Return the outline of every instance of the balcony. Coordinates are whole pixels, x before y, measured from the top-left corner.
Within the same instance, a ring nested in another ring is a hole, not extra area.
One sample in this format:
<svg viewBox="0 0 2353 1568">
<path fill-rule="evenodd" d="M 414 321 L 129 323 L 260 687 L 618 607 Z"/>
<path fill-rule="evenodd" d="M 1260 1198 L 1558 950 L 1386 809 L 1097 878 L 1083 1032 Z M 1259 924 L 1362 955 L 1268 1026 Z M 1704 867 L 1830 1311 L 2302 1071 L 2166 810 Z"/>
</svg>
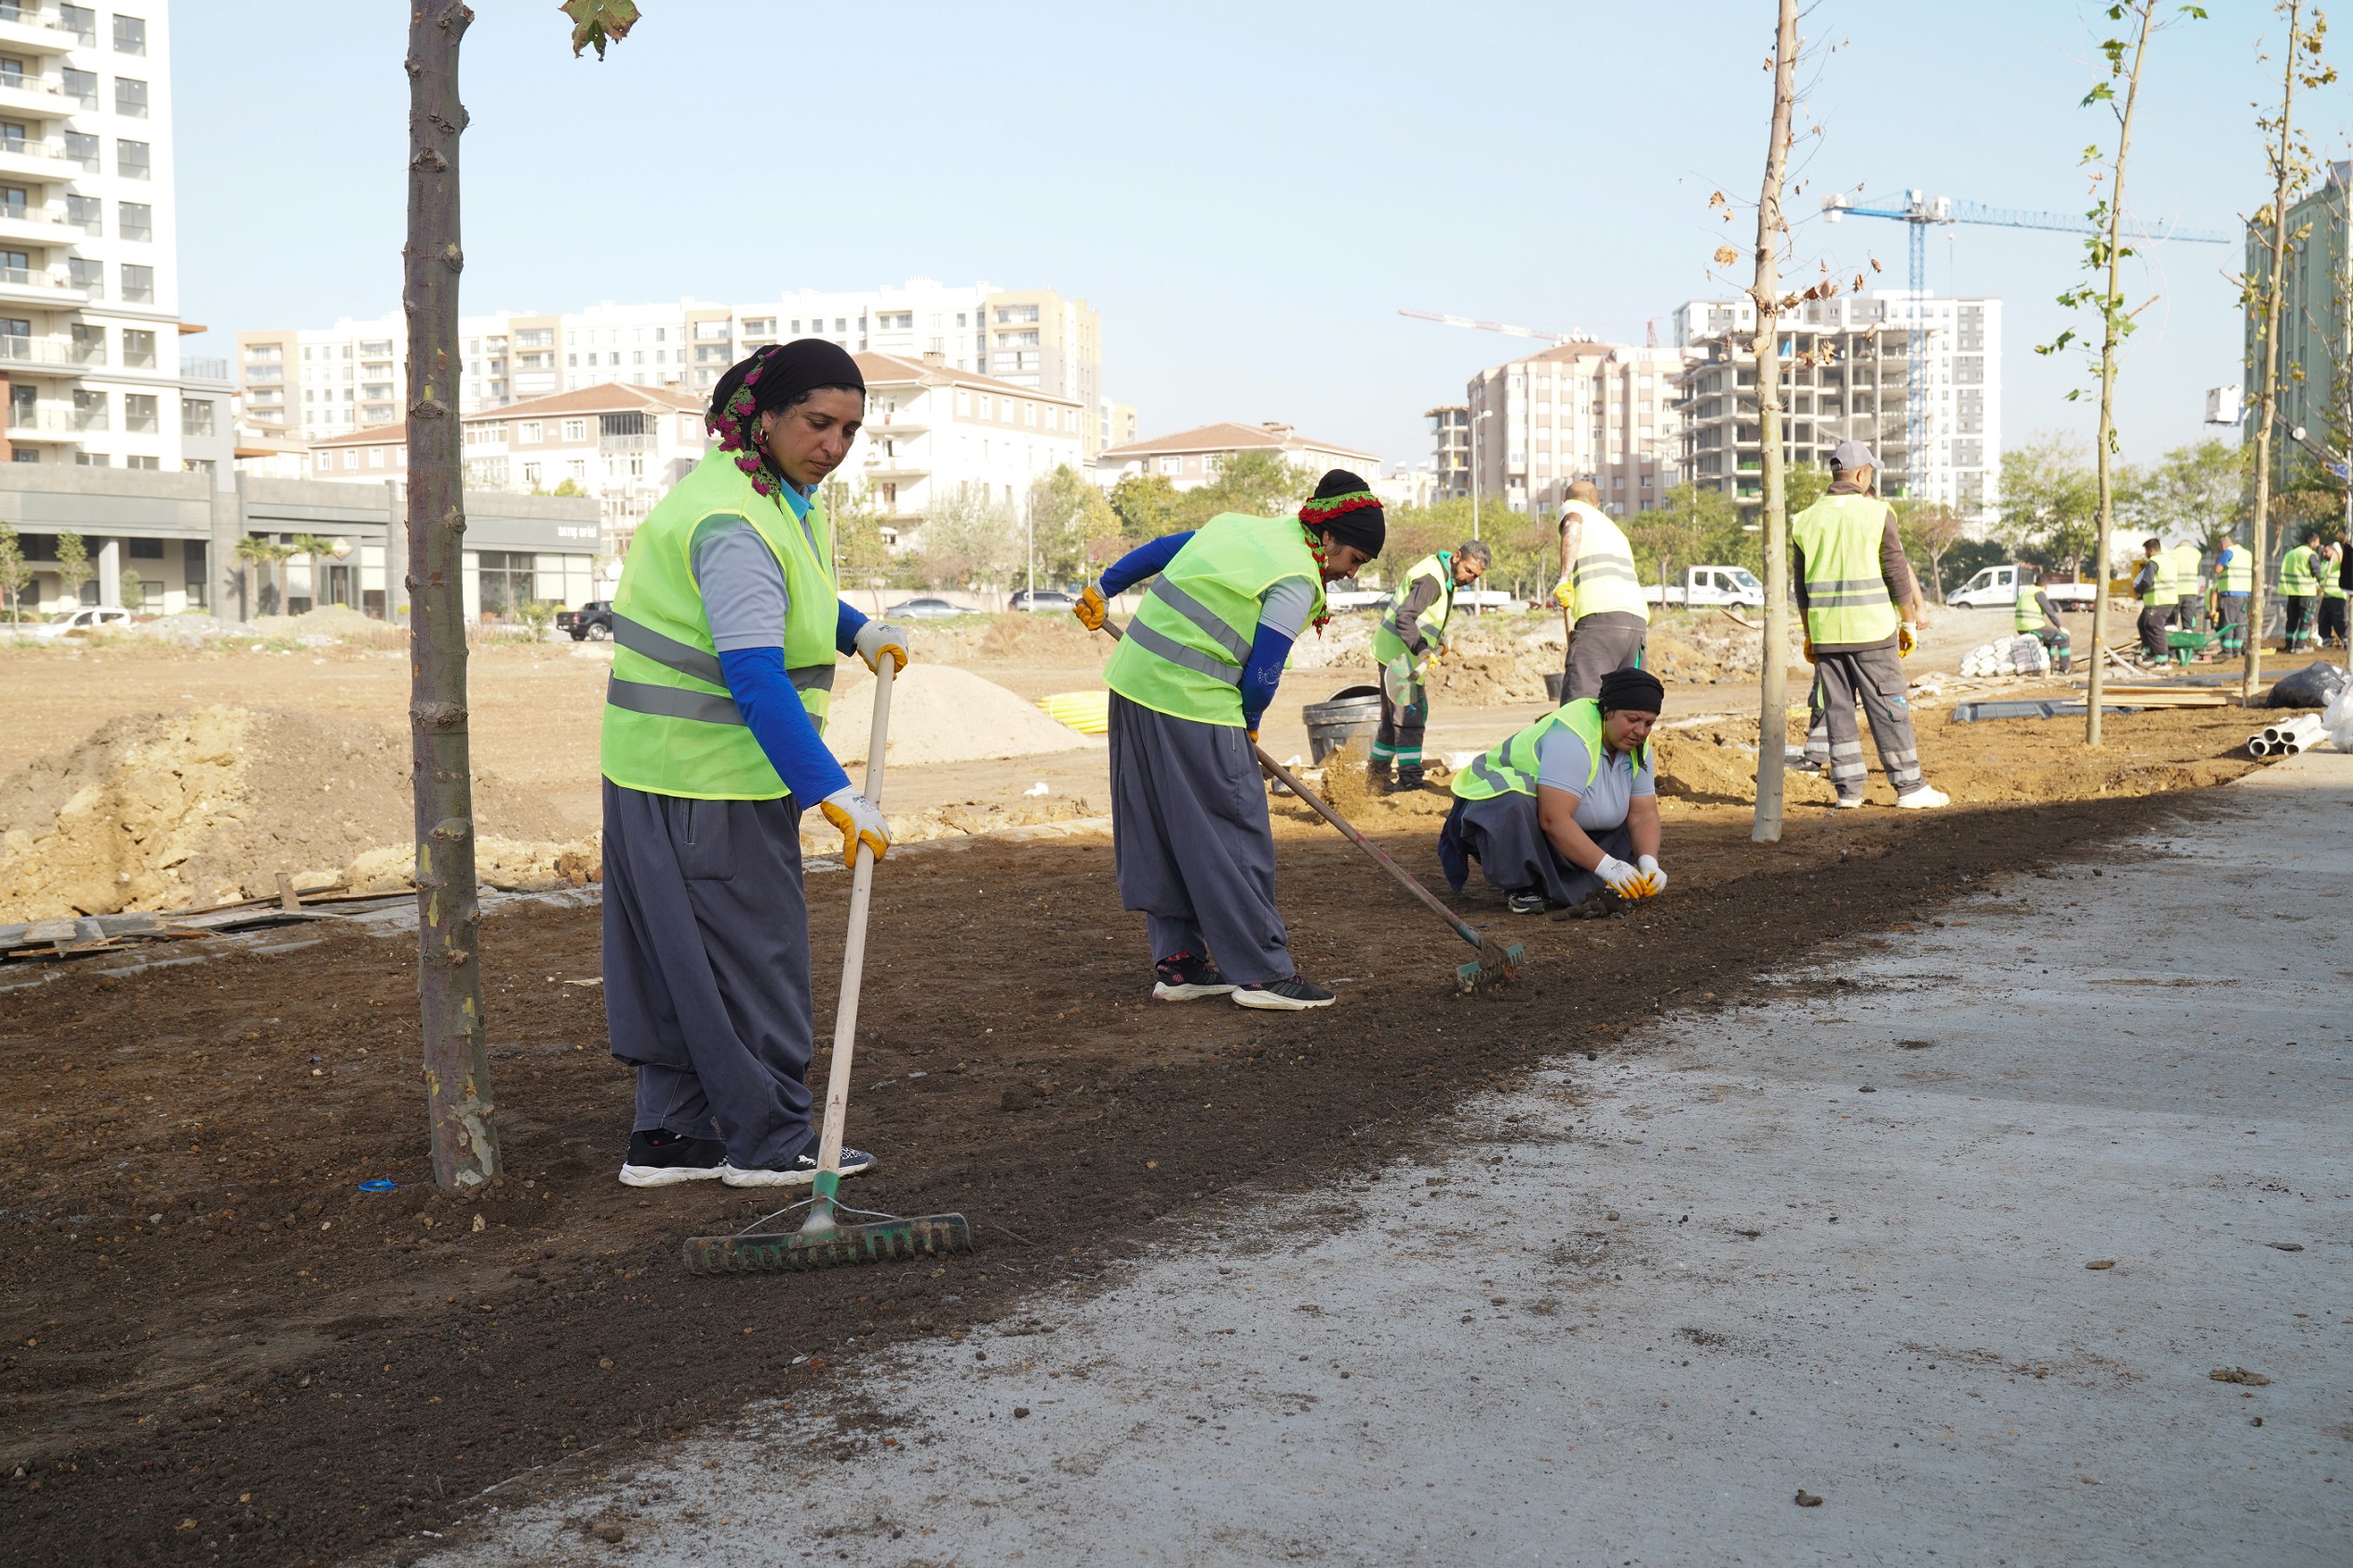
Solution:
<svg viewBox="0 0 2353 1568">
<path fill-rule="evenodd" d="M 61 409 L 10 403 L 7 420 L 7 434 L 12 439 L 69 440 L 86 427 L 77 422 L 75 416 Z"/>
<path fill-rule="evenodd" d="M 40 247 L 61 247 L 73 245 L 87 231 L 83 223 L 52 215 L 45 209 L 0 208 L 0 241 Z"/>
<path fill-rule="evenodd" d="M 0 110 L 43 119 L 61 118 L 78 113 L 83 107 L 81 101 L 53 89 L 32 77 L 9 78 L 0 77 Z"/>
<path fill-rule="evenodd" d="M 24 141 L 16 142 L 0 141 L 0 173 L 28 180 L 47 181 L 61 181 L 78 179 L 84 171 L 81 163 L 66 156 L 61 143 L 53 141 Z"/>
<path fill-rule="evenodd" d="M 68 341 L 23 336 L 0 336 L 0 372 L 20 366 L 37 367 L 50 374 L 78 375 L 86 366 L 104 366 L 105 358 L 103 344 L 78 345 Z"/>
<path fill-rule="evenodd" d="M 658 437 L 651 434 L 599 435 L 598 449 L 601 454 L 637 454 L 656 451 Z"/>
<path fill-rule="evenodd" d="M 30 52 L 59 52 L 80 46 L 95 45 L 95 36 L 86 39 L 64 27 L 57 7 L 0 0 L 0 43 L 16 47 Z"/>
<path fill-rule="evenodd" d="M 87 299 L 93 290 L 87 286 L 54 279 L 46 272 L 14 268 L 0 268 L 0 302 L 28 303 L 53 309 L 74 309 Z"/>
<path fill-rule="evenodd" d="M 226 383 L 230 382 L 228 359 L 215 357 L 183 356 L 181 364 L 183 378 L 193 381 L 204 381 Z"/>
</svg>

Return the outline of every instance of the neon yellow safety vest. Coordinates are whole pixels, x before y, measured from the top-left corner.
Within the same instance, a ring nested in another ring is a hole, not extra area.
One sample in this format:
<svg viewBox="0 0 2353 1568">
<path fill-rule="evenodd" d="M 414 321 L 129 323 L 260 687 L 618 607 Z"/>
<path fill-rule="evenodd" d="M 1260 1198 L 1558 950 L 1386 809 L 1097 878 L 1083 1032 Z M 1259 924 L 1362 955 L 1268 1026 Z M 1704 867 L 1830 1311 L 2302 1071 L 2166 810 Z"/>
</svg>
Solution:
<svg viewBox="0 0 2353 1568">
<path fill-rule="evenodd" d="M 1574 510 L 1581 524 L 1579 552 L 1569 565 L 1570 609 L 1573 621 L 1600 613 L 1632 613 L 1647 622 L 1647 608 L 1628 540 L 1620 527 L 1602 511 L 1587 503 L 1575 503 Z"/>
<path fill-rule="evenodd" d="M 1105 670 L 1110 690 L 1148 708 L 1196 722 L 1238 727 L 1244 722 L 1240 684 L 1258 623 L 1261 595 L 1276 582 L 1300 576 L 1315 586 L 1311 618 L 1324 610 L 1323 578 L 1306 532 L 1296 515 L 1271 518 L 1225 513 L 1201 527 L 1150 587 Z"/>
<path fill-rule="evenodd" d="M 2032 583 L 2021 583 L 2014 603 L 2014 630 L 2021 634 L 2031 633 L 2040 629 L 2047 622 L 2037 596 L 2038 587 Z"/>
<path fill-rule="evenodd" d="M 1888 591 L 1881 566 L 1880 550 L 1890 508 L 1883 502 L 1862 495 L 1823 496 L 1790 521 L 1790 543 L 1803 555 L 1806 575 L 1808 637 L 1818 646 L 1873 644 L 1895 636 L 1902 619 Z"/>
<path fill-rule="evenodd" d="M 2172 576 L 2177 600 L 2197 600 L 2199 596 L 2199 581 L 2202 565 L 2202 553 L 2196 543 L 2185 543 L 2174 547 L 2170 553 L 2172 564 Z"/>
<path fill-rule="evenodd" d="M 2145 556 L 2144 565 L 2150 569 L 2148 585 L 2142 590 L 2142 602 L 2148 607 L 2161 607 L 2172 605 L 2178 601 L 2178 591 L 2174 583 L 2172 563 L 2170 556 L 2160 549 L 2155 556 Z"/>
<path fill-rule="evenodd" d="M 829 527 L 819 501 L 812 497 L 806 530 L 779 498 L 763 497 L 735 465 L 736 454 L 714 449 L 654 507 L 634 535 L 612 605 L 615 654 L 601 725 L 602 774 L 616 784 L 651 793 L 705 799 L 773 799 L 789 793 L 729 696 L 690 556 L 697 526 L 714 516 L 739 516 L 752 526 L 783 567 L 789 601 L 783 652 L 788 675 L 822 733 L 835 665 L 838 610 Z"/>
<path fill-rule="evenodd" d="M 2217 579 L 2220 590 L 2225 595 L 2249 595 L 2252 590 L 2252 556 L 2246 547 L 2232 543 L 2225 547 L 2226 552 L 2217 562 Z"/>
<path fill-rule="evenodd" d="M 1481 800 L 1510 793 L 1536 795 L 1540 767 L 1539 744 L 1555 727 L 1566 726 L 1584 744 L 1589 757 L 1585 786 L 1590 789 L 1598 772 L 1605 748 L 1602 715 L 1596 699 L 1580 697 L 1520 730 L 1456 774 L 1451 785 L 1453 795 L 1466 800 Z M 1632 766 L 1638 772 L 1645 764 L 1647 746 L 1637 746 L 1632 755 Z"/>
<path fill-rule="evenodd" d="M 2342 583 L 2342 561 L 2331 562 L 2315 558 L 2315 568 L 2320 585 L 2321 596 L 2342 599 L 2348 597 L 2348 591 Z"/>
<path fill-rule="evenodd" d="M 1384 665 L 1409 652 L 1400 617 L 1416 583 L 1424 578 L 1434 580 L 1440 588 L 1437 598 L 1420 612 L 1415 623 L 1426 643 L 1442 642 L 1456 591 L 1452 553 L 1443 551 L 1420 560 L 1409 570 L 1394 593 L 1372 639 L 1375 661 Z"/>
<path fill-rule="evenodd" d="M 2282 596 L 2294 597 L 2314 596 L 2319 586 L 2314 563 L 2316 554 L 2309 545 L 2299 545 L 2284 553 L 2281 560 L 2279 573 L 2279 590 Z"/>
</svg>

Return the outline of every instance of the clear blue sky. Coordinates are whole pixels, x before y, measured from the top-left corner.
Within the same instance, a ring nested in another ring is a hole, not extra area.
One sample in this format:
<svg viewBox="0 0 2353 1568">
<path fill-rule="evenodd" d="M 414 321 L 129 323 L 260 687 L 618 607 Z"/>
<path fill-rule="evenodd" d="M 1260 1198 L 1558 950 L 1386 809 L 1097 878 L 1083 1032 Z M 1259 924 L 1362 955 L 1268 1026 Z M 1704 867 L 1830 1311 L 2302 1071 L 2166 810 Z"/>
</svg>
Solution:
<svg viewBox="0 0 2353 1568">
<path fill-rule="evenodd" d="M 1467 374 L 1536 345 L 1397 317 L 1401 306 L 1634 338 L 1685 299 L 1724 290 L 1705 271 L 1726 227 L 1707 213 L 1711 191 L 1755 199 L 1769 100 L 1770 0 L 1416 4 L 800 6 L 781 0 L 644 0 L 647 20 L 604 63 L 571 58 L 554 0 L 482 0 L 465 45 L 465 308 L 572 309 L 604 299 L 759 301 L 787 288 L 868 287 L 910 276 L 1061 288 L 1102 312 L 1108 388 L 1158 434 L 1214 419 L 1278 420 L 1405 462 L 1427 455 L 1421 410 L 1459 397 Z M 183 309 L 222 354 L 239 328 L 325 323 L 397 309 L 404 203 L 406 7 L 301 0 L 182 7 L 177 34 Z M 1824 192 L 1858 184 L 2071 213 L 2089 205 L 2077 154 L 2109 122 L 2076 104 L 2099 72 L 2089 7 L 2053 0 L 1821 0 L 1805 29 L 1816 47 L 1801 213 Z M 2267 6 L 2222 0 L 2153 46 L 2128 196 L 2134 210 L 2228 229 L 2268 194 L 2250 102 L 2278 90 L 2257 47 L 2279 27 Z M 2162 291 L 2131 346 L 2119 413 L 2129 457 L 2198 437 L 2204 388 L 2239 379 L 2234 246 L 2163 246 L 2131 287 L 2134 303 Z M 2082 368 L 2034 355 L 2067 321 L 2053 302 L 2080 258 L 2070 235 L 1958 227 L 1930 235 L 1931 287 L 2005 299 L 2005 437 L 2091 425 L 2091 404 L 2063 401 Z M 1848 271 L 1873 253 L 1902 281 L 1903 227 L 1856 221 L 1800 229 L 1798 249 Z M 2310 98 L 2317 152 L 2346 156 L 2346 88 Z"/>
</svg>

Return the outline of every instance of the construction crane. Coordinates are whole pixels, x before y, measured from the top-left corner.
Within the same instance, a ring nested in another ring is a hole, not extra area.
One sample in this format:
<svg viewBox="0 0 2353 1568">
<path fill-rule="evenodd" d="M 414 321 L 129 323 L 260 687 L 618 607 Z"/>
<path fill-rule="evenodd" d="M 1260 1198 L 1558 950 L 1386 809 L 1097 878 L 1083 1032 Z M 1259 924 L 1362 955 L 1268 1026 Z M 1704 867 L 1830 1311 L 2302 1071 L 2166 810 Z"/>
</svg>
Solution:
<svg viewBox="0 0 2353 1568">
<path fill-rule="evenodd" d="M 1398 314 L 1403 316 L 1446 325 L 1485 330 L 1540 341 L 1555 346 L 1598 341 L 1594 334 L 1582 331 L 1553 333 L 1511 324 L 1473 319 L 1412 309 L 1400 309 Z"/>
<path fill-rule="evenodd" d="M 1970 224 L 2091 235 L 2099 229 L 2088 217 L 1989 207 L 1948 197 L 1928 198 L 1916 187 L 1895 197 L 1869 198 L 1838 194 L 1822 198 L 1824 219 L 1833 224 L 1848 215 L 1902 221 L 1909 226 L 1909 285 L 1907 361 L 1907 474 L 1917 473 L 1926 433 L 1927 333 L 1921 315 L 1927 288 L 1925 238 L 1929 225 Z M 2126 224 L 2125 234 L 2133 240 L 2229 244 L 2237 237 L 2225 232 L 2168 222 Z"/>
</svg>

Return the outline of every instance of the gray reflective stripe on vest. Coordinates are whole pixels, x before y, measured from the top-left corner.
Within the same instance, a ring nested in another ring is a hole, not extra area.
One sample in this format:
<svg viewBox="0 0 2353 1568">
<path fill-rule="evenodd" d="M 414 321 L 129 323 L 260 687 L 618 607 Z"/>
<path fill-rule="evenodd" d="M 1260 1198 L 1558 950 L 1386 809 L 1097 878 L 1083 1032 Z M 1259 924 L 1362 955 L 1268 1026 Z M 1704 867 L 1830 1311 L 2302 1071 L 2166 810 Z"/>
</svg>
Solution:
<svg viewBox="0 0 2353 1568">
<path fill-rule="evenodd" d="M 715 685 L 725 685 L 719 658 L 659 632 L 616 612 L 612 617 L 614 637 L 620 646 L 673 670 Z"/>
<path fill-rule="evenodd" d="M 797 667 L 787 672 L 791 684 L 798 690 L 818 690 L 831 692 L 837 665 L 827 663 L 823 665 Z"/>
<path fill-rule="evenodd" d="M 1147 650 L 1171 663 L 1210 677 L 1230 686 L 1239 688 L 1244 671 L 1240 667 L 1220 662 L 1210 655 L 1179 643 L 1144 623 L 1139 617 L 1131 620 L 1126 629 L 1126 636 Z"/>
<path fill-rule="evenodd" d="M 610 705 L 639 713 L 718 724 L 743 726 L 746 722 L 733 699 L 724 693 L 706 693 L 682 689 L 624 680 L 616 677 L 609 678 L 607 701 Z"/>
<path fill-rule="evenodd" d="M 1147 591 L 1206 634 L 1238 661 L 1246 662 L 1252 650 L 1251 643 L 1185 591 L 1162 577 Z M 1172 655 L 1163 655 L 1180 664 L 1188 663 Z M 1209 669 L 1206 673 L 1222 673 L 1222 665 Z"/>
<path fill-rule="evenodd" d="M 1862 606 L 1892 603 L 1883 578 L 1857 580 L 1835 580 L 1807 583 L 1807 589 L 1809 606 L 1819 608 Z"/>
<path fill-rule="evenodd" d="M 1471 764 L 1469 771 L 1483 783 L 1500 793 L 1526 792 L 1491 766 L 1484 754 Z"/>
<path fill-rule="evenodd" d="M 1640 581 L 1629 558 L 1616 557 L 1580 557 L 1572 567 L 1571 583 L 1581 583 L 1590 578 L 1613 578 L 1634 583 Z"/>
</svg>

